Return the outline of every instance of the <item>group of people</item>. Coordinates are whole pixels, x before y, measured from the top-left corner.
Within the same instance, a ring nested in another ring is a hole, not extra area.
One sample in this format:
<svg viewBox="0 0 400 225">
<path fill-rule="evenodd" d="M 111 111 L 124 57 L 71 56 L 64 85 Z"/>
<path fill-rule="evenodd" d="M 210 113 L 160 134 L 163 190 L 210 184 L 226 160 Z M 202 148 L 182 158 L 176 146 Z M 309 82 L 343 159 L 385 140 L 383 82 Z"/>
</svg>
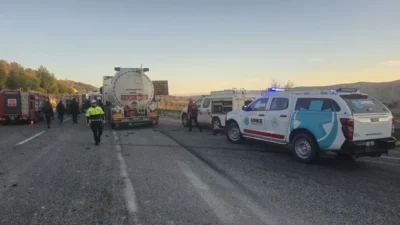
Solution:
<svg viewBox="0 0 400 225">
<path fill-rule="evenodd" d="M 89 107 L 86 113 L 86 121 L 88 126 L 90 126 L 94 136 L 95 145 L 99 145 L 101 137 L 103 130 L 103 125 L 105 122 L 105 118 L 103 109 L 102 104 L 97 102 L 94 98 L 91 102 L 91 107 Z M 194 122 L 197 126 L 201 133 L 202 128 L 199 124 L 197 119 L 198 111 L 196 104 L 194 104 L 192 99 L 189 99 L 188 109 L 189 119 L 189 131 L 192 131 L 192 123 Z M 48 128 L 50 128 L 51 120 L 54 116 L 53 109 L 49 99 L 47 99 L 43 107 L 42 111 L 45 115 L 46 121 Z M 79 105 L 74 98 L 69 106 L 69 110 L 72 115 L 74 125 L 78 122 L 77 116 L 79 112 Z M 65 111 L 65 107 L 61 100 L 56 107 L 56 111 L 58 115 L 59 122 L 62 123 Z"/>
<path fill-rule="evenodd" d="M 51 123 L 51 119 L 55 117 L 54 116 L 53 108 L 49 100 L 49 98 L 47 98 L 43 106 L 42 111 L 43 112 L 46 119 L 47 127 L 50 128 Z M 73 122 L 75 125 L 78 121 L 77 122 L 77 117 L 79 113 L 79 106 L 75 98 L 74 98 L 72 102 L 69 105 L 69 111 L 72 116 Z M 56 111 L 58 115 L 59 123 L 63 123 L 64 119 L 64 115 L 66 111 L 66 107 L 64 105 L 61 100 L 60 100 L 56 107 Z"/>
<path fill-rule="evenodd" d="M 102 108 L 102 103 L 98 104 L 97 100 L 93 99 L 91 102 L 91 107 L 87 109 L 86 116 L 86 120 L 87 124 L 91 129 L 94 135 L 95 145 L 99 145 L 101 137 L 103 130 L 103 125 L 105 122 L 104 112 Z M 53 108 L 50 102 L 49 98 L 47 98 L 43 106 L 42 111 L 45 117 L 46 121 L 47 127 L 50 128 L 52 118 L 54 118 Z M 69 105 L 68 108 L 72 116 L 73 124 L 77 124 L 78 122 L 77 117 L 79 113 L 79 106 L 75 98 Z M 64 115 L 66 111 L 66 108 L 61 100 L 56 107 L 56 111 L 58 115 L 59 123 L 63 123 Z"/>
</svg>

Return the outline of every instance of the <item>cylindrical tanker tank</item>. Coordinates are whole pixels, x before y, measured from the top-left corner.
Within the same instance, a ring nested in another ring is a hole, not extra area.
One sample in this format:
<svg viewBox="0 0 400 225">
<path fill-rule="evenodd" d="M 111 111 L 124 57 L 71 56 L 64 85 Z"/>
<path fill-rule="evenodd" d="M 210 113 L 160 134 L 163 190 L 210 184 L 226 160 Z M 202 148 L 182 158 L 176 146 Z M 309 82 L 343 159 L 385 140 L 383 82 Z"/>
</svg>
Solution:
<svg viewBox="0 0 400 225">
<path fill-rule="evenodd" d="M 128 69 L 121 68 L 114 76 L 111 80 L 110 84 L 107 88 L 108 99 L 110 99 L 113 105 L 117 105 L 121 107 L 128 107 L 132 109 L 143 109 L 147 108 L 151 105 L 154 94 L 154 89 L 153 84 L 149 78 L 146 74 L 142 73 L 140 69 Z"/>
<path fill-rule="evenodd" d="M 112 125 L 117 125 L 124 121 L 130 124 L 148 122 L 158 124 L 158 113 L 148 108 L 152 105 L 152 101 L 154 97 L 154 89 L 153 84 L 149 77 L 144 72 L 148 71 L 148 69 L 134 68 L 116 68 L 117 73 L 113 76 L 107 76 L 103 77 L 103 85 L 101 89 L 106 106 L 109 107 L 108 115 Z"/>
</svg>

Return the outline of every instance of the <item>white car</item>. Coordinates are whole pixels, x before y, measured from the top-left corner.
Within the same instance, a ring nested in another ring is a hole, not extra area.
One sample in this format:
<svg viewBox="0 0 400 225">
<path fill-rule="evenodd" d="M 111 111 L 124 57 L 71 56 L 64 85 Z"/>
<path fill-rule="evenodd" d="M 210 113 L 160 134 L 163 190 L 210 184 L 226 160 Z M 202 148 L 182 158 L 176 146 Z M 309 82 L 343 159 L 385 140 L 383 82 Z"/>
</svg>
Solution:
<svg viewBox="0 0 400 225">
<path fill-rule="evenodd" d="M 271 88 L 248 106 L 244 106 L 242 110 L 236 110 L 228 113 L 226 120 L 227 127 L 226 134 L 229 141 L 237 143 L 245 138 L 291 146 L 294 157 L 301 162 L 308 163 L 312 162 L 317 155 L 318 151 L 333 151 L 342 157 L 354 159 L 363 156 L 379 157 L 383 154 L 387 154 L 389 149 L 394 149 L 396 140 L 393 136 L 394 130 L 394 118 L 388 108 L 380 102 L 370 96 L 361 93 L 356 89 L 342 89 L 326 92 L 289 92 L 282 90 Z"/>
</svg>

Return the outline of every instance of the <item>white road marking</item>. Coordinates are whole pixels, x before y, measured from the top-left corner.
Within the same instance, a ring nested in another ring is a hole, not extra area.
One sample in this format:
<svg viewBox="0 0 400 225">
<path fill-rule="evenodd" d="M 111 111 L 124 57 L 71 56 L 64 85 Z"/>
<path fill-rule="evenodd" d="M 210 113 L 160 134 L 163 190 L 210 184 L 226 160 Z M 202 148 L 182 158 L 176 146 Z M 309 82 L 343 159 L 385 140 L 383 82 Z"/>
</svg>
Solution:
<svg viewBox="0 0 400 225">
<path fill-rule="evenodd" d="M 68 118 L 64 120 L 63 123 L 71 119 L 69 118 Z"/>
<path fill-rule="evenodd" d="M 179 166 L 181 169 L 183 173 L 207 203 L 214 211 L 216 216 L 218 217 L 223 224 L 233 224 L 235 220 L 234 215 L 228 211 L 227 207 L 226 209 L 227 204 L 213 195 L 212 193 L 208 191 L 209 189 L 208 185 L 204 184 L 192 171 L 190 167 L 186 164 L 182 162 L 177 160 L 176 162 Z"/>
<path fill-rule="evenodd" d="M 381 157 L 381 158 L 385 158 L 390 159 L 400 160 L 400 158 L 396 157 L 382 156 Z"/>
<path fill-rule="evenodd" d="M 121 146 L 118 144 L 115 145 L 117 152 L 117 157 L 120 163 L 120 174 L 123 179 L 124 179 L 125 189 L 124 191 L 125 199 L 127 206 L 129 212 L 134 219 L 136 225 L 138 223 L 136 214 L 138 209 L 136 201 L 136 197 L 135 192 L 127 171 L 127 167 L 124 159 L 122 154 L 121 153 Z M 116 131 L 113 131 L 113 136 L 115 141 L 118 141 L 118 137 Z"/>
<path fill-rule="evenodd" d="M 26 139 L 16 144 L 16 146 L 21 145 L 39 136 L 45 132 L 47 131 L 42 131 L 38 133 L 29 138 Z"/>
</svg>

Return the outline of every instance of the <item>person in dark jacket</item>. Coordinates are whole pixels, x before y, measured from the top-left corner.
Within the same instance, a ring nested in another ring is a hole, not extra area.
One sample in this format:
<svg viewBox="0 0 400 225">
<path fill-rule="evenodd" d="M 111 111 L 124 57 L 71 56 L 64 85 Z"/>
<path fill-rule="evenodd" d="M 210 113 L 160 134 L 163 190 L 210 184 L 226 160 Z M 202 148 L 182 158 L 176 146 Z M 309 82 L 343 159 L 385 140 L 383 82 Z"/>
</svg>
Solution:
<svg viewBox="0 0 400 225">
<path fill-rule="evenodd" d="M 79 106 L 75 98 L 74 98 L 72 102 L 70 103 L 69 108 L 70 111 L 72 115 L 73 122 L 75 125 L 78 121 L 77 120 L 77 116 L 79 112 Z"/>
<path fill-rule="evenodd" d="M 43 106 L 42 111 L 44 114 L 46 119 L 47 127 L 50 128 L 51 120 L 54 115 L 53 108 L 49 100 L 49 98 L 47 98 Z"/>
<path fill-rule="evenodd" d="M 188 123 L 189 127 L 189 131 L 192 131 L 192 122 L 194 122 L 196 124 L 200 131 L 201 133 L 202 129 L 201 126 L 199 124 L 197 119 L 198 115 L 198 109 L 196 105 L 197 104 L 194 104 L 192 99 L 191 98 L 189 99 L 188 110 L 189 119 Z"/>
<path fill-rule="evenodd" d="M 102 108 L 103 112 L 104 110 L 104 105 L 102 101 L 100 100 L 98 100 L 98 106 Z"/>
<path fill-rule="evenodd" d="M 64 122 L 63 121 L 63 118 L 65 110 L 65 106 L 63 105 L 62 101 L 59 101 L 59 102 L 56 107 L 56 110 L 58 114 L 58 118 L 60 123 Z"/>
</svg>

